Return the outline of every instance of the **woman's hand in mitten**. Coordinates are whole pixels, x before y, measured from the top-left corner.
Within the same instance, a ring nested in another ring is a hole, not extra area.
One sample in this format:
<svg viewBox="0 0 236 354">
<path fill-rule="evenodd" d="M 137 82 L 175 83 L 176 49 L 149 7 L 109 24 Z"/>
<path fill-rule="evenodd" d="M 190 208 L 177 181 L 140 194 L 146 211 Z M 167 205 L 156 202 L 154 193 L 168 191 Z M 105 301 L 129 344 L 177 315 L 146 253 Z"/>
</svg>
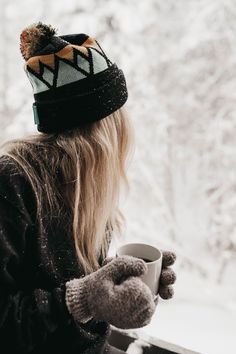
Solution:
<svg viewBox="0 0 236 354">
<path fill-rule="evenodd" d="M 169 267 L 171 266 L 175 263 L 176 259 L 176 255 L 174 252 L 162 250 L 163 259 L 162 260 L 162 268 L 160 278 L 160 283 L 158 293 L 162 299 L 168 300 L 174 296 L 174 289 L 172 285 L 175 283 L 176 279 L 176 273 Z M 103 261 L 103 265 L 107 264 L 114 258 L 112 257 L 108 257 Z M 155 304 L 157 304 L 158 300 L 158 296 L 155 296 L 154 299 Z"/>
<path fill-rule="evenodd" d="M 98 321 L 105 321 L 117 327 L 126 329 L 143 327 L 150 322 L 151 318 L 155 311 L 155 305 L 151 291 L 139 277 L 147 271 L 147 266 L 143 260 L 130 256 L 121 256 L 115 258 L 98 270 L 82 278 L 78 278 L 71 280 L 66 283 L 66 303 L 69 311 L 73 316 L 77 320 L 84 323 L 93 318 Z"/>
<path fill-rule="evenodd" d="M 175 283 L 176 279 L 176 274 L 169 266 L 173 265 L 176 259 L 176 255 L 174 252 L 166 251 L 162 251 L 163 258 L 162 263 L 162 267 L 160 279 L 160 283 L 158 292 L 162 299 L 167 299 L 165 300 L 172 298 L 174 294 L 174 289 L 172 285 Z"/>
</svg>

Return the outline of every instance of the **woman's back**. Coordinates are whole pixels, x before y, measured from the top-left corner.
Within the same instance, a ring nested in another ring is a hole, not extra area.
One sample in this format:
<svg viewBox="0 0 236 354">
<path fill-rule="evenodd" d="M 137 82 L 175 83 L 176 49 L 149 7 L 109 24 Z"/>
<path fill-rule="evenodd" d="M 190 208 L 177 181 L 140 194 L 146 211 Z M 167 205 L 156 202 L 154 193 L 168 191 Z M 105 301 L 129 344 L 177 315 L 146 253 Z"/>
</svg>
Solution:
<svg viewBox="0 0 236 354">
<path fill-rule="evenodd" d="M 85 324 L 78 324 L 68 312 L 65 302 L 65 282 L 70 279 L 82 277 L 83 272 L 77 261 L 73 238 L 65 229 L 63 222 L 57 219 L 48 223 L 46 214 L 42 222 L 43 229 L 35 219 L 36 213 L 36 201 L 31 187 L 26 177 L 15 161 L 7 156 L 0 156 L 0 202 L 1 206 L 0 223 L 1 230 L 0 247 L 0 256 L 3 261 L 0 271 L 1 286 L 5 289 L 4 293 L 0 293 L 0 318 L 1 328 L 0 335 L 2 348 L 8 348 L 7 353 L 41 353 L 50 349 L 62 353 L 78 353 L 78 349 L 87 349 L 96 344 L 94 353 L 101 348 L 109 331 L 108 323 L 102 322 L 90 321 Z"/>
</svg>

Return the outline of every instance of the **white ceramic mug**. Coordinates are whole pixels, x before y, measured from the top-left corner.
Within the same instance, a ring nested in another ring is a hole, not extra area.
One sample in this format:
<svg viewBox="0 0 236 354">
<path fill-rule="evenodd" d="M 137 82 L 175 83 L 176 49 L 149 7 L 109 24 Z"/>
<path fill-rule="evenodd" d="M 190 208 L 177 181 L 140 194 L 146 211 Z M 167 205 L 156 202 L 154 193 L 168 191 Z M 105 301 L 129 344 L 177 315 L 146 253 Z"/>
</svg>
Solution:
<svg viewBox="0 0 236 354">
<path fill-rule="evenodd" d="M 146 274 L 142 275 L 141 278 L 145 283 L 151 290 L 153 294 L 157 297 L 159 285 L 161 271 L 162 265 L 162 252 L 157 248 L 153 246 L 147 244 L 141 243 L 128 243 L 118 248 L 116 252 L 116 256 L 130 255 L 131 256 L 149 260 L 146 262 L 148 270 Z"/>
</svg>

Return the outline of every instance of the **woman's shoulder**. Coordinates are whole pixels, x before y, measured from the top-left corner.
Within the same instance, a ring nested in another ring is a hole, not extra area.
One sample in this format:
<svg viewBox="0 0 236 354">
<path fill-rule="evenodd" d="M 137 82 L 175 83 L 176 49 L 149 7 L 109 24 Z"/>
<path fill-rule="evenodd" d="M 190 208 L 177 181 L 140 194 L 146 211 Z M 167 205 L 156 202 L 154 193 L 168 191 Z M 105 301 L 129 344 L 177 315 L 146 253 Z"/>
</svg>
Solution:
<svg viewBox="0 0 236 354">
<path fill-rule="evenodd" d="M 32 203 L 32 191 L 31 186 L 25 172 L 17 161 L 12 157 L 8 155 L 0 155 L 0 197 L 2 198 L 12 205 L 17 208 L 23 213 L 25 213 L 27 204 L 28 204 L 28 198 Z"/>
<path fill-rule="evenodd" d="M 0 194 L 7 186 L 12 185 L 17 185 L 22 183 L 26 183 L 27 179 L 25 174 L 24 174 L 22 169 L 18 162 L 12 157 L 8 155 L 0 155 Z"/>
<path fill-rule="evenodd" d="M 9 155 L 5 154 L 1 154 L 3 155 L 0 155 L 0 172 L 2 173 L 7 172 L 8 169 L 13 168 L 15 169 L 17 166 L 16 162 L 15 162 L 14 158 L 13 158 Z"/>
</svg>

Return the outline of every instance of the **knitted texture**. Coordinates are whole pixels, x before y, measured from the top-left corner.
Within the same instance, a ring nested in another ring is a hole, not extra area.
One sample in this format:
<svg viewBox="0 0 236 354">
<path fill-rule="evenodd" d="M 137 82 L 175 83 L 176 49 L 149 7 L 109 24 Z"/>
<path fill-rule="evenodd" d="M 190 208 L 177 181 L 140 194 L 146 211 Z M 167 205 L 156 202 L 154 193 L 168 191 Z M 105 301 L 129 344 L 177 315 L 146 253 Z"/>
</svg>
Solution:
<svg viewBox="0 0 236 354">
<path fill-rule="evenodd" d="M 35 101 L 33 105 L 34 120 L 38 130 L 45 133 L 59 133 L 71 128 L 80 127 L 92 122 L 105 118 L 123 106 L 127 99 L 128 95 L 125 78 L 123 72 L 107 56 L 101 47 L 97 40 L 84 33 L 72 34 L 60 36 L 56 36 L 56 30 L 50 25 L 43 24 L 39 22 L 29 26 L 23 30 L 20 36 L 20 49 L 25 62 L 24 69 L 29 79 L 32 86 Z"/>
<path fill-rule="evenodd" d="M 143 260 L 130 256 L 122 256 L 116 258 L 98 270 L 82 278 L 73 280 L 66 282 L 66 302 L 69 312 L 73 315 L 75 319 L 83 323 L 92 318 L 98 321 L 105 321 L 119 328 L 127 329 L 130 328 L 139 328 L 148 324 L 155 310 L 155 305 L 151 291 L 139 277 L 147 271 L 147 266 Z"/>
<path fill-rule="evenodd" d="M 174 295 L 174 289 L 172 285 L 175 283 L 177 276 L 176 278 L 176 273 L 169 267 L 171 266 L 175 263 L 176 259 L 176 255 L 174 252 L 170 251 L 161 250 L 162 252 L 163 258 L 162 263 L 162 267 L 158 292 L 162 299 L 166 300 L 171 299 Z M 103 260 L 102 264 L 103 266 L 107 264 L 112 261 L 115 257 L 108 257 Z M 154 300 L 154 301 L 157 306 L 158 300 L 158 295 Z"/>
<path fill-rule="evenodd" d="M 77 318 L 80 318 L 82 323 L 85 323 L 89 321 L 92 317 L 87 303 L 87 299 L 86 282 L 85 283 L 82 279 L 78 279 L 76 278 L 66 283 L 67 288 L 66 295 L 66 304 L 70 313 L 73 314 L 78 314 Z"/>
</svg>

